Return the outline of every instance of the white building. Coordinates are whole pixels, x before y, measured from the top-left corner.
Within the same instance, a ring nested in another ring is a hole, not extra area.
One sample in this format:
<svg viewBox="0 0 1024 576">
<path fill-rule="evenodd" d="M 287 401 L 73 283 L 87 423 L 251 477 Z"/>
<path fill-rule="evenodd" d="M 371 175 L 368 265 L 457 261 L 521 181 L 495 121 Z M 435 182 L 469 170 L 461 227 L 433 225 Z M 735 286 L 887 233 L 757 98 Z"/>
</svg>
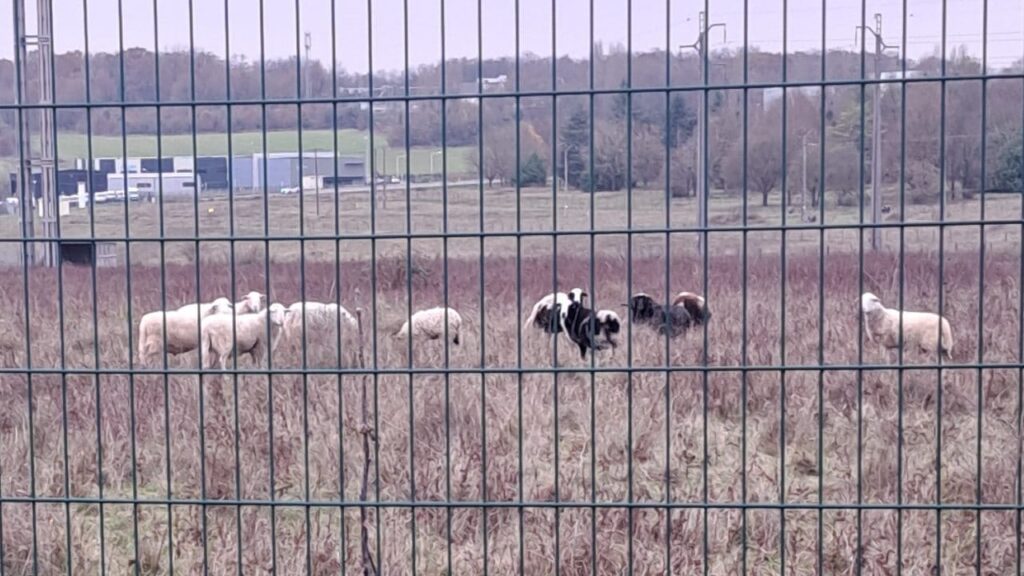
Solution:
<svg viewBox="0 0 1024 576">
<path fill-rule="evenodd" d="M 129 191 L 137 192 L 143 200 L 150 195 L 157 197 L 162 189 L 164 196 L 185 195 L 191 196 L 197 189 L 201 190 L 201 178 L 191 173 L 146 173 L 108 173 L 107 178 L 107 191 L 124 191 L 126 181 Z"/>
</svg>

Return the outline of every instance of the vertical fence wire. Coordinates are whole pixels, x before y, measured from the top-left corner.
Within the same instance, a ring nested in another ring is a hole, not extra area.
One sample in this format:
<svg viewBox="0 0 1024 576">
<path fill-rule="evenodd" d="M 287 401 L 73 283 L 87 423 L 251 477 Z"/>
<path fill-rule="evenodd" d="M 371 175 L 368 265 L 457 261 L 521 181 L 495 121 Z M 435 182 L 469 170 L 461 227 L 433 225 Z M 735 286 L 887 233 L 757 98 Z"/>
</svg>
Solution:
<svg viewBox="0 0 1024 576">
<path fill-rule="evenodd" d="M 939 181 L 938 185 L 940 206 L 939 221 L 944 223 L 947 216 L 947 203 L 945 181 L 946 114 L 947 70 L 947 4 L 944 0 L 941 9 L 941 53 L 940 64 L 941 78 L 940 82 L 939 131 Z M 943 399 L 944 395 L 943 368 L 943 356 L 940 345 L 936 347 L 937 364 L 936 377 L 937 394 L 936 407 L 935 504 L 940 507 L 943 502 L 943 485 L 942 481 L 943 457 Z M 938 315 L 944 318 L 945 258 L 945 241 L 946 229 L 939 227 L 938 273 L 937 281 L 938 289 Z M 942 526 L 943 516 L 941 508 L 936 509 L 936 530 L 935 567 L 940 570 L 943 565 L 942 548 Z M 941 323 L 935 328 L 940 343 L 942 328 Z"/>
<path fill-rule="evenodd" d="M 898 414 L 897 433 L 897 469 L 896 500 L 898 506 L 902 506 L 904 497 L 904 474 L 905 426 L 904 417 L 905 395 L 905 372 L 903 368 L 903 358 L 904 320 L 901 315 L 898 328 L 898 338 L 901 345 L 897 352 L 898 363 L 900 367 L 896 372 L 898 401 L 897 410 Z M 899 198 L 901 219 L 906 207 L 907 115 L 907 85 L 902 85 L 900 92 L 900 151 L 899 174 Z M 899 309 L 904 310 L 906 262 L 906 247 L 905 228 L 899 227 L 899 249 L 897 277 L 899 281 L 897 300 Z M 903 534 L 905 518 L 901 507 L 897 510 L 896 571 L 899 576 L 903 571 Z M 903 51 L 901 62 L 901 75 L 905 78 L 907 74 L 907 58 L 906 54 L 908 21 L 907 0 L 903 0 L 901 18 L 901 44 Z"/>
<path fill-rule="evenodd" d="M 749 182 L 749 136 L 748 132 L 749 122 L 750 92 L 747 86 L 749 81 L 749 34 L 750 0 L 743 0 L 743 32 L 742 73 L 744 87 L 742 91 L 742 145 L 741 188 L 744 192 L 742 196 L 742 233 L 741 326 L 740 361 L 741 367 L 745 368 L 749 365 L 748 330 L 749 306 L 748 302 L 749 292 L 748 272 L 749 268 L 749 198 L 747 193 Z M 741 567 L 743 574 L 748 572 L 748 552 L 749 522 L 747 505 L 749 496 L 748 414 L 749 383 L 747 370 L 741 370 L 740 416 L 741 422 L 741 507 Z M 819 438 L 821 437 L 819 425 Z"/>
<path fill-rule="evenodd" d="M 406 240 L 406 288 L 407 304 L 406 309 L 408 328 L 406 342 L 408 359 L 407 364 L 410 369 L 414 366 L 412 329 L 413 301 L 412 276 L 413 265 L 412 218 L 411 163 L 410 126 L 411 120 L 409 100 L 404 103 L 405 196 L 405 222 L 406 232 L 411 235 Z M 415 418 L 414 375 L 411 371 L 408 378 L 409 430 L 409 490 L 410 498 L 413 502 L 417 501 L 415 474 L 415 435 Z M 405 70 L 403 76 L 404 92 L 407 98 L 410 94 L 409 31 L 409 0 L 403 0 L 403 61 Z M 410 508 L 410 523 L 411 539 L 410 560 L 413 575 L 417 574 L 417 523 L 416 506 Z M 447 347 L 448 313 L 446 308 L 445 313 L 445 341 Z M 486 539 L 486 529 L 484 535 Z"/>
<path fill-rule="evenodd" d="M 635 521 L 633 506 L 634 500 L 634 428 L 633 424 L 634 402 L 634 374 L 630 370 L 626 376 L 626 502 L 629 507 L 626 511 L 627 515 L 627 573 L 632 575 L 634 571 L 635 552 L 634 545 Z M 631 159 L 633 150 L 633 122 L 634 106 L 632 89 L 633 83 L 633 0 L 627 0 L 627 39 L 626 84 L 628 89 L 626 105 L 627 159 Z M 633 230 L 633 198 L 634 194 L 633 177 L 633 161 L 627 161 L 626 230 Z M 626 234 L 626 294 L 629 299 L 633 293 L 633 234 Z M 634 357 L 632 316 L 627 324 L 627 366 L 632 366 Z"/>
<path fill-rule="evenodd" d="M 520 0 L 514 0 L 514 59 L 515 151 L 516 173 L 515 187 L 516 273 L 516 325 L 523 314 L 522 235 L 522 194 L 521 161 L 522 153 L 521 122 L 522 118 L 521 81 L 521 23 Z M 518 506 L 517 515 L 518 575 L 525 575 L 525 555 L 524 470 L 523 428 L 524 424 L 523 411 L 523 330 L 516 330 L 516 381 L 517 489 Z"/>
<path fill-rule="evenodd" d="M 264 289 L 269 298 L 271 294 L 271 285 L 270 266 L 272 257 L 269 236 L 271 235 L 268 191 L 270 187 L 269 180 L 269 153 L 267 127 L 266 37 L 265 0 L 259 0 L 259 21 L 261 120 L 261 156 L 262 184 L 265 192 L 262 197 L 264 240 Z M 267 508 L 270 524 L 271 572 L 276 574 L 278 565 L 277 518 L 277 508 L 273 506 L 277 496 L 276 473 L 274 381 L 273 374 L 267 374 L 268 465 L 268 499 L 272 505 Z M 273 355 L 268 353 L 268 369 L 273 370 Z M 267 325 L 267 337 L 271 337 L 271 328 Z"/>
<path fill-rule="evenodd" d="M 63 497 L 70 498 L 69 460 L 68 405 L 68 389 L 66 329 L 64 270 L 62 266 L 58 266 L 57 275 L 57 292 L 60 366 L 61 408 L 62 425 L 61 430 L 61 437 L 63 461 Z M 65 569 L 68 575 L 73 574 L 71 523 L 71 509 L 70 500 L 66 500 L 64 505 L 66 560 Z M 54 174 L 56 178 L 60 158 L 57 123 L 58 114 L 55 108 L 51 124 L 53 143 Z M 134 460 L 135 450 L 134 425 L 132 431 L 133 477 L 133 500 L 138 500 L 138 494 L 136 489 Z M 57 87 L 55 66 L 51 63 L 50 70 L 50 81 L 55 96 Z M 61 224 L 60 211 L 57 210 L 55 220 L 55 237 L 61 237 Z M 134 549 L 138 551 L 137 523 L 133 523 Z M 52 15 L 52 0 L 48 0 L 48 11 Z M 50 253 L 56 253 L 59 259 L 59 245 Z M 51 38 L 51 54 L 53 54 L 53 44 Z M 138 503 L 134 505 L 137 514 Z M 0 554 L 0 564 L 4 560 Z M 127 352 L 131 358 L 131 349 Z M 2 530 L 0 530 L 0 539 L 2 539 Z"/>
<path fill-rule="evenodd" d="M 1024 527 L 1022 527 L 1022 513 L 1024 513 L 1024 468 L 1024 289 L 1019 288 L 1017 302 L 1018 339 L 1017 360 L 1022 364 L 1017 371 L 1017 396 L 1016 433 L 1017 431 L 1015 494 L 1015 501 L 1017 509 L 1015 515 L 1015 530 L 1016 534 L 1015 551 L 1016 569 L 1019 574 L 1024 566 L 1022 560 L 1022 544 L 1024 544 Z M 1024 287 L 1024 250 L 1020 250 L 1019 263 L 1018 287 Z M 1021 156 L 1024 157 L 1024 98 L 1021 98 Z M 1019 228 L 1019 238 L 1024 244 L 1024 202 L 1021 202 L 1019 216 L 1022 222 Z M 1024 44 L 1022 44 L 1021 57 L 1024 62 Z M 1022 94 L 1024 94 L 1024 77 L 1021 81 Z"/>
<path fill-rule="evenodd" d="M 665 537 L 664 569 L 667 574 L 672 574 L 671 542 L 672 538 L 672 478 L 671 437 L 672 415 L 672 376 L 670 372 L 664 372 L 664 402 L 665 416 L 664 429 L 665 433 L 663 499 L 665 506 Z M 671 204 L 671 157 L 670 138 L 665 138 L 665 145 L 664 226 L 666 231 L 664 239 L 664 305 L 667 310 L 671 300 L 671 241 L 672 237 Z M 665 47 L 664 80 L 666 86 L 671 86 L 671 1 L 665 0 Z M 666 330 L 663 336 L 664 365 L 670 365 L 672 348 L 669 331 Z M 666 94 L 664 99 L 665 113 L 665 133 L 667 134 L 671 124 L 671 94 Z M 707 79 L 705 70 L 705 76 L 699 80 L 702 84 L 702 97 L 707 101 Z M 591 158 L 594 153 L 593 140 L 591 140 Z M 705 205 L 707 196 L 706 192 L 701 190 L 705 197 Z M 708 132 L 704 123 L 703 133 Z M 593 198 L 593 187 L 590 192 Z M 706 33 L 706 19 L 704 29 Z"/>
<path fill-rule="evenodd" d="M 816 358 L 820 368 L 817 372 L 816 392 L 817 396 L 816 500 L 819 507 L 824 503 L 825 423 L 825 299 L 826 233 L 822 228 L 818 235 L 818 283 L 819 287 L 817 320 L 819 328 L 817 342 L 818 348 Z M 818 223 L 825 224 L 825 179 L 826 115 L 827 98 L 826 89 L 823 85 L 819 89 L 818 152 L 819 163 L 818 180 L 814 193 L 818 200 Z M 825 563 L 824 554 L 824 511 L 820 507 L 816 515 L 816 566 L 817 574 L 824 574 Z M 819 78 L 822 83 L 827 79 L 827 36 L 826 32 L 828 0 L 821 0 L 821 53 Z M 806 146 L 802 152 L 806 158 Z"/>
<path fill-rule="evenodd" d="M 986 216 L 986 175 L 987 171 L 986 156 L 986 125 L 988 114 L 988 83 L 984 77 L 988 72 L 988 0 L 982 0 L 982 40 L 981 73 L 983 77 L 980 83 L 981 104 L 980 123 L 980 187 L 979 242 L 979 252 L 977 332 L 977 361 L 979 365 L 976 372 L 977 398 L 976 459 L 975 496 L 978 507 L 975 516 L 975 576 L 982 576 L 982 513 L 980 506 L 983 501 L 983 467 L 982 462 L 983 446 L 984 372 L 982 365 L 984 361 L 985 304 L 986 228 L 984 223 Z M 940 357 L 942 332 L 940 324 L 939 336 L 940 340 Z"/>
</svg>

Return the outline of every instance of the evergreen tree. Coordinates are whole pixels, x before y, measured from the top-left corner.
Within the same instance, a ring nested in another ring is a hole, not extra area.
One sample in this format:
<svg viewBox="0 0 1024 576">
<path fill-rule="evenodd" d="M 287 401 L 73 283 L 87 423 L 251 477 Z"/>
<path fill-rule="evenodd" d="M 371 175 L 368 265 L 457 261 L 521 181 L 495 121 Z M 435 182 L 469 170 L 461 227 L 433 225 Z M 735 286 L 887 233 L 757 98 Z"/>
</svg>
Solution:
<svg viewBox="0 0 1024 576">
<path fill-rule="evenodd" d="M 562 132 L 558 163 L 559 167 L 559 176 L 567 175 L 569 186 L 580 187 L 582 182 L 581 176 L 585 169 L 584 154 L 589 148 L 590 131 L 588 115 L 586 110 L 580 109 L 573 113 Z M 569 165 L 566 170 L 566 161 Z"/>
</svg>

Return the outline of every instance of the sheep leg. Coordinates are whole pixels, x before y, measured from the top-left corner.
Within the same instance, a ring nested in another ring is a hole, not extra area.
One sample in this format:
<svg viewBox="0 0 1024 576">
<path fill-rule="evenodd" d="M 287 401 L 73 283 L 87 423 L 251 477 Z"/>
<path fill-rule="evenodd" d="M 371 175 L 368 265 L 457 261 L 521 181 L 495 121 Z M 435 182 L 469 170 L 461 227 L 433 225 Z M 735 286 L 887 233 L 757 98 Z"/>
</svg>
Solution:
<svg viewBox="0 0 1024 576">
<path fill-rule="evenodd" d="M 249 355 L 253 363 L 256 368 L 263 368 L 263 352 L 259 344 L 249 351 Z"/>
<path fill-rule="evenodd" d="M 581 358 L 585 360 L 586 358 L 587 344 L 581 341 L 578 345 L 579 348 L 581 353 Z"/>
</svg>

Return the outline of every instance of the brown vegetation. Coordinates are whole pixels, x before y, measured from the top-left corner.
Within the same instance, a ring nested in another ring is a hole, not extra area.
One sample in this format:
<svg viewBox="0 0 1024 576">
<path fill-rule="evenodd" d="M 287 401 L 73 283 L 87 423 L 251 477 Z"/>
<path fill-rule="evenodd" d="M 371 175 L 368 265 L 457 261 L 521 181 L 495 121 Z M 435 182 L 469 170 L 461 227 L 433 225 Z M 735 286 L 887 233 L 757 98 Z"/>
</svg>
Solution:
<svg viewBox="0 0 1024 576">
<path fill-rule="evenodd" d="M 95 329 L 91 272 L 67 267 L 63 273 L 64 332 L 61 340 L 56 271 L 34 271 L 28 281 L 31 366 L 37 369 L 69 368 L 67 376 L 37 371 L 30 379 L 11 370 L 25 366 L 23 277 L 8 273 L 0 283 L 0 364 L 0 430 L 5 574 L 31 573 L 34 541 L 41 573 L 90 571 L 129 572 L 137 560 L 143 574 L 178 572 L 236 573 L 239 556 L 246 573 L 278 573 L 305 573 L 307 557 L 314 573 L 359 572 L 361 562 L 358 497 L 361 472 L 360 389 L 367 382 L 377 453 L 371 468 L 370 548 L 383 574 L 426 573 L 480 573 L 513 573 L 551 573 L 557 561 L 565 574 L 624 572 L 630 559 L 639 572 L 697 572 L 703 568 L 705 528 L 710 574 L 740 573 L 745 542 L 747 573 L 778 574 L 783 557 L 788 572 L 813 573 L 820 545 L 825 573 L 851 572 L 859 549 L 868 574 L 895 571 L 898 522 L 902 522 L 903 563 L 908 574 L 935 571 L 935 511 L 885 509 L 899 502 L 924 506 L 941 499 L 948 506 L 975 504 L 979 481 L 984 504 L 1009 506 L 1017 502 L 1019 369 L 959 369 L 936 370 L 858 370 L 859 283 L 897 305 L 894 257 L 866 257 L 862 276 L 856 254 L 825 256 L 799 255 L 786 259 L 784 304 L 778 256 L 751 259 L 744 279 L 739 256 L 713 256 L 708 263 L 706 294 L 714 316 L 707 330 L 706 372 L 700 331 L 668 344 L 668 363 L 685 371 L 664 373 L 666 342 L 638 328 L 630 349 L 598 356 L 600 371 L 591 377 L 560 339 L 561 374 L 535 371 L 550 366 L 547 338 L 525 333 L 521 376 L 517 331 L 528 306 L 553 286 L 549 259 L 523 259 L 519 287 L 515 258 L 486 259 L 484 302 L 480 302 L 479 260 L 449 261 L 449 302 L 463 313 L 466 343 L 451 350 L 450 366 L 467 371 L 484 363 L 488 374 L 340 374 L 206 376 L 113 373 L 130 367 L 128 301 L 133 319 L 161 304 L 159 268 L 133 267 L 129 299 L 123 269 L 99 276 Z M 1019 258 L 995 254 L 986 262 L 984 291 L 979 299 L 978 256 L 946 255 L 942 280 L 944 312 L 957 332 L 956 364 L 977 361 L 979 304 L 984 303 L 984 362 L 1019 363 Z M 377 261 L 377 318 L 373 317 L 371 272 L 366 262 L 342 263 L 341 302 L 367 311 L 367 363 L 386 369 L 402 368 L 406 350 L 386 336 L 407 314 L 405 261 L 390 258 Z M 1016 553 L 1015 512 L 988 510 L 981 515 L 983 572 L 1010 573 Z M 943 570 L 969 569 L 976 560 L 974 511 L 949 510 L 941 515 Z M 938 309 L 939 259 L 923 253 L 909 255 L 905 267 L 905 308 Z M 627 296 L 627 260 L 602 255 L 595 263 L 594 305 L 613 307 Z M 413 310 L 442 303 L 442 260 L 420 259 L 411 280 Z M 633 289 L 666 295 L 664 260 L 638 256 L 632 263 Z M 297 263 L 274 263 L 269 280 L 271 299 L 287 303 L 301 298 Z M 671 264 L 671 290 L 704 290 L 701 261 L 677 256 Z M 168 302 L 185 303 L 195 291 L 195 268 L 172 265 L 166 276 Z M 306 297 L 328 301 L 336 272 L 331 264 L 315 263 L 305 269 Z M 589 285 L 589 260 L 563 255 L 557 266 L 560 286 Z M 230 275 L 212 267 L 201 269 L 202 297 L 230 293 Z M 236 272 L 237 292 L 265 288 L 264 267 L 244 264 Z M 414 351 L 416 367 L 442 367 L 444 349 L 426 343 Z M 300 366 L 299 352 L 282 345 L 273 358 L 275 369 Z M 882 365 L 886 354 L 865 346 L 863 362 Z M 937 423 L 941 422 L 941 483 L 936 478 Z M 780 498 L 799 507 L 785 512 L 785 539 L 781 538 Z M 171 360 L 174 369 L 195 366 L 195 356 Z M 323 369 L 335 359 L 312 355 L 310 363 Z M 823 540 L 818 541 L 819 499 L 833 506 L 820 514 Z M 981 396 L 981 462 L 976 460 Z M 873 507 L 859 514 L 852 508 L 859 500 Z M 743 496 L 756 507 L 742 513 Z M 65 483 L 73 503 L 65 509 Z"/>
</svg>

